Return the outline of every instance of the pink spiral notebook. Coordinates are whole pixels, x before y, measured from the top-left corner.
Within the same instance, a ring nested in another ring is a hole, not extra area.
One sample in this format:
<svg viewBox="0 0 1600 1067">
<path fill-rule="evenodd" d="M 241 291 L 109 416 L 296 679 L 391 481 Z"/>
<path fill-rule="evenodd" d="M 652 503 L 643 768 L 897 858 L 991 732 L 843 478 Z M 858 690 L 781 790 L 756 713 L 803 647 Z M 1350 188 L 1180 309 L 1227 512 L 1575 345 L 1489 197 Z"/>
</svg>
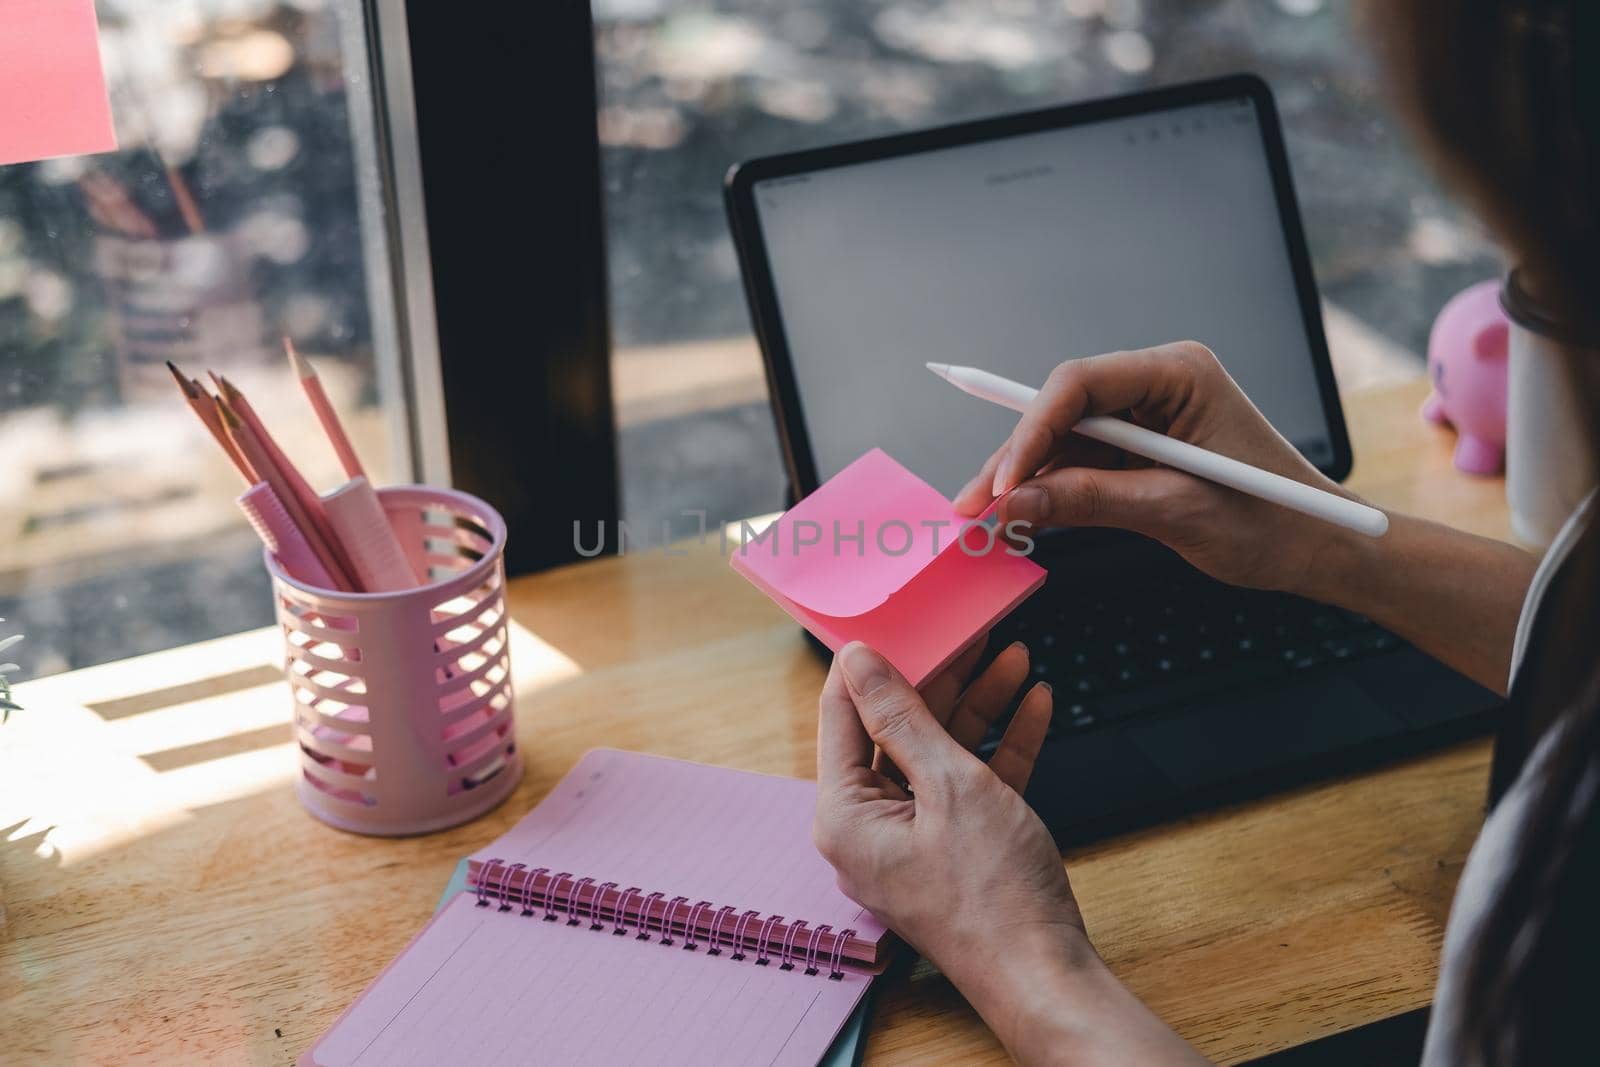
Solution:
<svg viewBox="0 0 1600 1067">
<path fill-rule="evenodd" d="M 880 967 L 890 937 L 882 924 L 837 889 L 834 872 L 810 844 L 815 784 L 604 748 L 587 754 L 536 809 L 493 844 L 470 857 L 468 887 L 449 902 L 299 1062 L 320 1067 L 483 1062 L 813 1065 L 824 1056 Z"/>
</svg>

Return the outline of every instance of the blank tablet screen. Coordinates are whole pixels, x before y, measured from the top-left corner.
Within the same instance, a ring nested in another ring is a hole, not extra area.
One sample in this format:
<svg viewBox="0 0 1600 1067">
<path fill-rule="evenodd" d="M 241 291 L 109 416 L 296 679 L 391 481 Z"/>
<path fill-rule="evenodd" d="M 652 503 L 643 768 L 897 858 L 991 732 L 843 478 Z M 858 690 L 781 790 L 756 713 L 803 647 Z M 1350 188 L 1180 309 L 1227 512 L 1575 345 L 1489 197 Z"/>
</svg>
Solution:
<svg viewBox="0 0 1600 1067">
<path fill-rule="evenodd" d="M 1277 428 L 1317 465 L 1328 466 L 1334 455 L 1254 102 L 1241 97 L 757 181 L 752 190 L 817 473 L 825 480 L 872 446 L 882 447 L 941 491 L 952 496 L 1006 436 L 1016 415 L 964 395 L 923 369 L 927 361 L 979 366 L 1036 386 L 1062 359 L 1189 338 L 1205 342 Z"/>
</svg>

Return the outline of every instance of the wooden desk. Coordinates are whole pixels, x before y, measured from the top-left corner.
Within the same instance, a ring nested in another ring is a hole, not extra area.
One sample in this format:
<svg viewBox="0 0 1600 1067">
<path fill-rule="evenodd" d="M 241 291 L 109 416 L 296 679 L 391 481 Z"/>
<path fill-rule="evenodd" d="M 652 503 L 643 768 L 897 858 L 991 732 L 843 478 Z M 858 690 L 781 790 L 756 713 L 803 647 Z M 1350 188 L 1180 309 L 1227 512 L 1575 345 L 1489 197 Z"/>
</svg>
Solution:
<svg viewBox="0 0 1600 1067">
<path fill-rule="evenodd" d="M 680 556 L 638 555 L 573 566 L 513 583 L 518 733 L 529 764 L 526 779 L 503 808 L 468 826 L 416 840 L 371 840 L 331 830 L 302 813 L 290 788 L 296 769 L 272 631 L 262 631 L 29 683 L 18 691 L 25 710 L 0 729 L 0 1037 L 2 1058 L 291 1063 L 423 923 L 457 859 L 512 826 L 589 747 L 600 743 L 796 776 L 813 774 L 815 699 L 823 671 L 791 623 L 733 573 L 713 546 Z M 1255 1056 L 1427 1003 L 1454 881 L 1480 822 L 1488 746 L 1480 741 L 1397 766 L 1107 841 L 1067 857 L 1097 946 L 1134 990 L 1207 1054 L 1227 1062 Z M 1449 466 L 1449 437 L 1417 420 L 1421 384 L 1346 399 L 1359 465 L 1354 483 L 1376 500 L 1496 536 L 1509 535 L 1500 483 L 1458 476 Z M 958 993 L 924 967 L 882 990 L 867 1053 L 872 1064 L 1001 1061 L 1004 1053 Z"/>
</svg>

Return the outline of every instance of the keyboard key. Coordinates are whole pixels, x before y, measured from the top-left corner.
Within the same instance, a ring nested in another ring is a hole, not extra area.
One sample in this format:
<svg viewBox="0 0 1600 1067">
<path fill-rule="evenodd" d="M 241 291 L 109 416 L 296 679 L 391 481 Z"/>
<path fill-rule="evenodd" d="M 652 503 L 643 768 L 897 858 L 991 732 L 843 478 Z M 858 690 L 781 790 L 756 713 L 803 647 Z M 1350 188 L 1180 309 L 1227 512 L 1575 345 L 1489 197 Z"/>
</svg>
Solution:
<svg viewBox="0 0 1600 1067">
<path fill-rule="evenodd" d="M 1068 692 L 1078 695 L 1092 695 L 1102 691 L 1104 687 L 1098 678 L 1091 676 L 1080 676 L 1070 681 L 1066 687 Z"/>
<path fill-rule="evenodd" d="M 1334 661 L 1344 661 L 1350 659 L 1360 654 L 1365 650 L 1359 641 L 1349 638 L 1332 638 L 1322 642 L 1321 649 Z"/>
<path fill-rule="evenodd" d="M 1378 630 L 1365 635 L 1361 638 L 1361 642 L 1368 650 L 1376 652 L 1389 651 L 1397 647 L 1399 643 L 1397 638 L 1385 631 Z"/>
<path fill-rule="evenodd" d="M 1310 626 L 1313 632 L 1325 635 L 1336 634 L 1346 629 L 1347 624 L 1341 617 L 1329 611 L 1318 611 L 1310 618 Z"/>
<path fill-rule="evenodd" d="M 1096 724 L 1095 717 L 1088 704 L 1076 701 L 1058 709 L 1052 721 L 1052 726 L 1075 731 L 1086 729 Z"/>
</svg>

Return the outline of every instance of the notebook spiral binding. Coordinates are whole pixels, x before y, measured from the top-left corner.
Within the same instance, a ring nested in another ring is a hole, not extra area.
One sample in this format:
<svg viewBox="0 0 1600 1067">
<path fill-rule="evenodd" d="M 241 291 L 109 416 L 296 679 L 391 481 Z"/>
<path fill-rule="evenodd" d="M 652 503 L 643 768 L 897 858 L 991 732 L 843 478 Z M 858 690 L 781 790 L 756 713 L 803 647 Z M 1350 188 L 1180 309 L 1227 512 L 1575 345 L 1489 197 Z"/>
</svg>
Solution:
<svg viewBox="0 0 1600 1067">
<path fill-rule="evenodd" d="M 762 918 L 758 910 L 743 911 L 702 900 L 690 905 L 688 897 L 678 896 L 668 900 L 663 892 L 646 893 L 639 887 L 621 888 L 617 882 L 595 883 L 595 879 L 491 858 L 480 868 L 475 889 L 477 907 L 489 907 L 494 900 L 502 913 L 520 906 L 521 917 L 531 917 L 542 908 L 544 922 L 556 922 L 565 914 L 567 926 L 579 926 L 587 919 L 590 931 L 601 931 L 610 923 L 613 936 L 625 936 L 631 923 L 637 941 L 656 939 L 664 947 L 676 944 L 674 934 L 682 934 L 682 949 L 693 952 L 701 946 L 700 921 L 711 910 L 709 936 L 703 939 L 707 956 L 720 956 L 726 948 L 732 961 L 744 961 L 753 950 L 757 966 L 767 966 L 776 954 L 779 970 L 790 971 L 800 965 L 807 976 L 817 976 L 824 961 L 829 979 L 838 981 L 845 977 L 841 967 L 844 945 L 857 931 L 849 928 L 834 935 L 828 923 L 811 928 L 803 919 L 787 922 L 779 952 L 771 951 L 771 931 L 786 920 L 775 913 Z M 824 957 L 820 947 L 831 936 L 830 952 Z"/>
</svg>

